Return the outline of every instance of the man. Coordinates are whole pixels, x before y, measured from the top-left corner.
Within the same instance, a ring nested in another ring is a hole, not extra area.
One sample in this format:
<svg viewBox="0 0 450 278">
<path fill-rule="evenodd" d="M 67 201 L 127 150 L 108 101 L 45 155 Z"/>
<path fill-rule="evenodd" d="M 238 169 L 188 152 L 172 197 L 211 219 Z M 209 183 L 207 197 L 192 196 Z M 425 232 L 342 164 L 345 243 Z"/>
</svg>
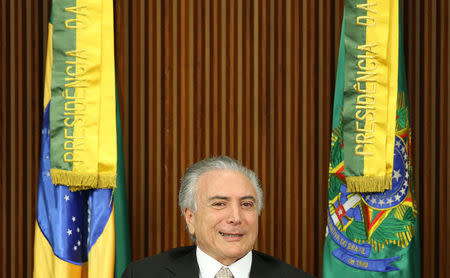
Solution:
<svg viewBox="0 0 450 278">
<path fill-rule="evenodd" d="M 200 161 L 189 167 L 181 181 L 181 186 L 179 194 L 179 204 L 181 211 L 185 218 L 188 231 L 196 246 L 182 247 L 132 263 L 125 271 L 122 278 L 152 277 L 160 277 L 225 278 L 294 277 L 310 277 L 309 275 L 275 258 L 252 249 L 256 241 L 258 233 L 258 218 L 263 206 L 263 193 L 254 172 L 244 167 L 241 163 L 227 156 L 221 156 Z"/>
</svg>

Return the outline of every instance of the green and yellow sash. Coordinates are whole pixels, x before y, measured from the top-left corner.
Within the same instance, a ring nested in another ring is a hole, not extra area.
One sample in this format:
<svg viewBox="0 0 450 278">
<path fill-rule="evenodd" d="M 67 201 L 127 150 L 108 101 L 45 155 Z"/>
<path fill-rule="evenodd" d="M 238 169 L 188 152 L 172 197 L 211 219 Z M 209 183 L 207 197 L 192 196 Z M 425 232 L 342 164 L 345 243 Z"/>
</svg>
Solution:
<svg viewBox="0 0 450 278">
<path fill-rule="evenodd" d="M 70 186 L 72 190 L 77 190 L 93 188 L 114 188 L 116 183 L 117 144 L 116 139 L 115 93 L 113 7 L 109 1 L 62 0 L 53 2 L 52 12 L 53 32 L 53 47 L 48 54 L 52 56 L 51 67 L 52 74 L 46 82 L 51 83 L 50 119 L 51 137 L 51 174 L 53 183 Z"/>
<path fill-rule="evenodd" d="M 367 1 L 346 1 L 345 36 L 345 75 L 343 105 L 343 122 L 345 167 L 344 171 L 349 192 L 381 192 L 391 188 L 396 117 L 398 68 L 398 1 L 379 1 L 369 0 Z"/>
</svg>

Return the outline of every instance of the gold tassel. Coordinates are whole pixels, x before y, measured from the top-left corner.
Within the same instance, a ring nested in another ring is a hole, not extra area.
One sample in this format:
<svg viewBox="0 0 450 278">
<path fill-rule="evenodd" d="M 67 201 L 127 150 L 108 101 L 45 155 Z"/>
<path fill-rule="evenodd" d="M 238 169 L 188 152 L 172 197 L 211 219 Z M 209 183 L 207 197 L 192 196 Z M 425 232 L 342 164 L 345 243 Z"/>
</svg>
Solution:
<svg viewBox="0 0 450 278">
<path fill-rule="evenodd" d="M 116 174 L 105 174 L 98 176 L 85 174 L 75 173 L 70 171 L 57 169 L 51 169 L 50 171 L 51 173 L 52 183 L 56 185 L 64 185 L 69 186 L 71 191 L 75 191 L 93 189 L 97 189 L 101 188 L 103 189 L 116 188 Z"/>
<path fill-rule="evenodd" d="M 383 192 L 392 188 L 392 175 L 388 176 L 378 177 L 370 176 L 346 177 L 347 185 L 347 192 L 353 192 L 357 193 L 364 192 Z"/>
<path fill-rule="evenodd" d="M 115 174 L 103 174 L 98 176 L 98 184 L 97 188 L 116 188 L 116 179 L 117 175 Z"/>
</svg>

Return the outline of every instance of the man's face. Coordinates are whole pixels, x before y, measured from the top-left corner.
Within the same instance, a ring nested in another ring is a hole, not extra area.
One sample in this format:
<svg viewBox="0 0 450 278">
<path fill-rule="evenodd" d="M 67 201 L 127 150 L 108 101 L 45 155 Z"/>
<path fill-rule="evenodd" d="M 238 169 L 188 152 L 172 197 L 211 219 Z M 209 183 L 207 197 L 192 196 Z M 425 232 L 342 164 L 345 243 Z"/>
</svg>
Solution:
<svg viewBox="0 0 450 278">
<path fill-rule="evenodd" d="M 194 214 L 190 209 L 185 209 L 186 220 L 190 234 L 195 234 L 198 247 L 203 251 L 220 262 L 225 265 L 229 265 L 247 254 L 254 247 L 258 232 L 258 218 L 257 197 L 255 189 L 248 178 L 239 172 L 231 170 L 212 170 L 201 175 L 197 184 L 197 210 Z"/>
</svg>

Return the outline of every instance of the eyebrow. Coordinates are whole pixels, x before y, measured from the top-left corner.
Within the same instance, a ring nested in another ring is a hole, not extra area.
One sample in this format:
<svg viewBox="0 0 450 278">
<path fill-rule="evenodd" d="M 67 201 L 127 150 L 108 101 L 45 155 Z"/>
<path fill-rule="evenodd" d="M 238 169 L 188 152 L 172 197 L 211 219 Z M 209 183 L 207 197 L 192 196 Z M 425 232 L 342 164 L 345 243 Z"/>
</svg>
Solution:
<svg viewBox="0 0 450 278">
<path fill-rule="evenodd" d="M 229 197 L 222 196 L 218 195 L 217 195 L 210 197 L 208 200 L 210 201 L 219 199 L 220 200 L 228 200 L 231 198 Z M 255 202 L 256 202 L 256 198 L 254 196 L 248 195 L 246 196 L 244 196 L 239 199 L 242 200 L 247 200 L 249 199 Z"/>
</svg>

